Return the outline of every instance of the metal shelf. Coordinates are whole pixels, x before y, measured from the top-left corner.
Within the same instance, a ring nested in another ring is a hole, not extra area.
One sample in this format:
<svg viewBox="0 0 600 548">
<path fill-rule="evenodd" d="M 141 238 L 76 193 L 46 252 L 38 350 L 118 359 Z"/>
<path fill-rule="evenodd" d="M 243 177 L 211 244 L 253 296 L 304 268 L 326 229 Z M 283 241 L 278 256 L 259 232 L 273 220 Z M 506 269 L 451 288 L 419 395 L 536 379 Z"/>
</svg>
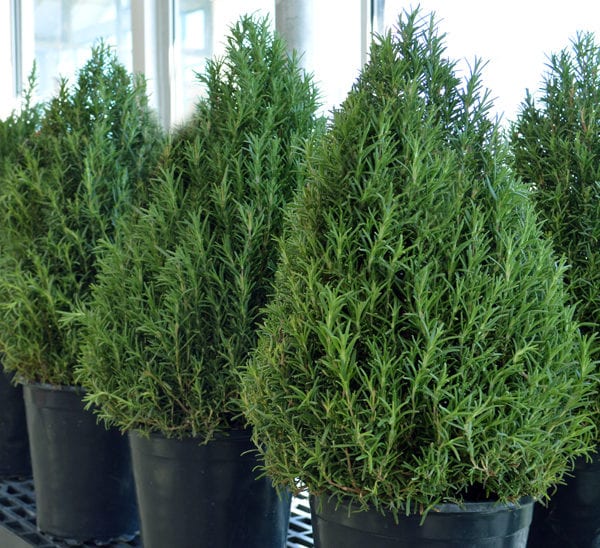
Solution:
<svg viewBox="0 0 600 548">
<path fill-rule="evenodd" d="M 55 539 L 38 531 L 36 525 L 35 492 L 31 478 L 25 478 L 0 481 L 0 548 L 97 548 L 101 546 L 107 548 L 142 548 L 142 543 L 138 536 L 131 538 L 122 538 L 106 543 L 90 541 L 83 543 L 61 539 Z M 292 500 L 291 517 L 288 531 L 287 548 L 309 548 L 313 546 L 312 529 L 310 519 L 310 512 L 307 497 L 302 495 Z"/>
</svg>

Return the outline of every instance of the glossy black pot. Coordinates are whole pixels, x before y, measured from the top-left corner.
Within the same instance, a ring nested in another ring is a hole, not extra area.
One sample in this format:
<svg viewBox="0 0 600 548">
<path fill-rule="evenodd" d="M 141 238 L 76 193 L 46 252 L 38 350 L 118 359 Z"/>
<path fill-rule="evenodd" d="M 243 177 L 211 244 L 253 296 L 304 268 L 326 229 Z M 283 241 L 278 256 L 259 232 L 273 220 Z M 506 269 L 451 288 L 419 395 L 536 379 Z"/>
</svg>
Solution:
<svg viewBox="0 0 600 548">
<path fill-rule="evenodd" d="M 600 456 L 596 453 L 593 460 L 589 462 L 582 458 L 577 460 L 571 477 L 565 477 L 565 485 L 560 485 L 545 507 L 536 503 L 528 543 L 528 548 L 596 548 L 600 546 Z"/>
<path fill-rule="evenodd" d="M 283 548 L 286 544 L 290 507 L 290 497 L 278 495 L 268 478 L 258 478 L 255 469 L 258 463 L 249 433 L 245 431 L 230 431 L 227 436 L 219 436 L 206 444 L 201 444 L 199 439 L 168 439 L 158 434 L 147 438 L 134 433 L 129 434 L 140 512 L 143 548 L 175 547 L 180 548 Z"/>
<path fill-rule="evenodd" d="M 350 504 L 338 506 L 332 498 L 311 496 L 311 511 L 315 548 L 362 548 L 366 547 L 389 548 L 438 548 L 450 546 L 465 548 L 525 548 L 533 509 L 533 500 L 524 498 L 518 505 L 501 505 L 494 503 L 467 503 L 461 506 L 454 504 L 441 504 L 428 513 L 422 524 L 422 515 L 401 516 L 397 523 L 391 515 L 384 516 L 374 510 L 359 511 Z"/>
<path fill-rule="evenodd" d="M 23 398 L 21 386 L 13 386 L 12 381 L 12 374 L 5 373 L 0 363 L 0 478 L 13 478 L 31 476 L 31 470 L 28 437 Z"/>
<path fill-rule="evenodd" d="M 36 495 L 37 525 L 40 530 L 54 536 L 79 541 L 95 540 L 104 542 L 122 537 L 133 537 L 139 529 L 134 484 L 127 438 L 114 429 L 107 430 L 103 425 L 98 423 L 93 413 L 84 409 L 82 389 L 36 384 L 25 384 L 23 388 L 30 443 L 34 485 Z"/>
</svg>

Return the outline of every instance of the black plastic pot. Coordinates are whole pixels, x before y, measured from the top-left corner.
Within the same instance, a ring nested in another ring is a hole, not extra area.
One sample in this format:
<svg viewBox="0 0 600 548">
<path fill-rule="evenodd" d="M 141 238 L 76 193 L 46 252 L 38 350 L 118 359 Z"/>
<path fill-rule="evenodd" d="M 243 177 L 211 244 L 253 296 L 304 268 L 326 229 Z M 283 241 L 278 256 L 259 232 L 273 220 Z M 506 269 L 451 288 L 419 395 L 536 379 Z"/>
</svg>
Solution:
<svg viewBox="0 0 600 548">
<path fill-rule="evenodd" d="M 545 507 L 540 504 L 535 505 L 533 520 L 530 529 L 528 548 L 594 548 L 600 546 L 600 455 L 595 454 L 592 462 L 586 462 L 583 458 L 576 461 L 572 477 L 565 478 L 566 484 L 560 486 Z"/>
<path fill-rule="evenodd" d="M 31 469 L 26 420 L 21 386 L 15 386 L 11 384 L 12 374 L 5 373 L 0 363 L 0 478 L 11 478 L 31 476 Z"/>
<path fill-rule="evenodd" d="M 493 503 L 467 503 L 463 506 L 452 504 L 441 504 L 428 513 L 423 523 L 421 515 L 401 516 L 397 524 L 391 515 L 384 516 L 373 510 L 360 512 L 350 504 L 336 507 L 336 501 L 328 498 L 311 496 L 310 501 L 315 548 L 362 548 L 366 547 L 389 548 L 439 548 L 449 546 L 465 548 L 525 548 L 533 509 L 533 499 L 523 499 L 519 505 L 500 505 Z"/>
<path fill-rule="evenodd" d="M 258 464 L 249 435 L 246 431 L 231 431 L 227 437 L 220 436 L 203 446 L 198 439 L 167 439 L 161 435 L 153 435 L 148 438 L 130 432 L 131 451 L 139 505 L 144 548 L 163 548 L 167 547 L 188 548 L 276 548 L 285 546 L 290 510 L 290 496 L 279 496 L 267 478 L 258 478 L 254 469 Z"/>
<path fill-rule="evenodd" d="M 101 541 L 134 536 L 139 529 L 133 477 L 127 439 L 116 430 L 107 430 L 90 411 L 85 410 L 82 400 L 83 390 L 72 387 L 58 387 L 36 384 L 26 384 L 23 388 L 29 435 L 37 511 L 37 525 L 40 530 L 53 536 L 80 541 L 92 540 Z"/>
</svg>

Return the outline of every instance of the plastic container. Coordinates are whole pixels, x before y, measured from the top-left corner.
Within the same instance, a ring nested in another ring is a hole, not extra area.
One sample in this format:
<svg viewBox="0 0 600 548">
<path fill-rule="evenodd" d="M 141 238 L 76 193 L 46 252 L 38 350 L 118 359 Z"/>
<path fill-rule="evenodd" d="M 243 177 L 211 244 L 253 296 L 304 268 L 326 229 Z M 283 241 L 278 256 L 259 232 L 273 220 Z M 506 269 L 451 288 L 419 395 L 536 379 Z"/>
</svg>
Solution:
<svg viewBox="0 0 600 548">
<path fill-rule="evenodd" d="M 206 547 L 223 548 L 285 548 L 290 510 L 290 497 L 285 495 L 280 497 L 267 478 L 258 478 L 254 469 L 258 464 L 249 434 L 244 431 L 231 431 L 227 437 L 220 436 L 203 446 L 198 439 L 167 439 L 161 435 L 153 435 L 148 438 L 130 432 L 131 451 L 139 505 L 144 548 L 163 548 L 167 547 L 188 548 Z"/>
<path fill-rule="evenodd" d="M 12 375 L 4 372 L 0 363 L 0 479 L 31 476 L 31 469 L 25 412 L 21 386 L 15 386 L 11 384 Z"/>
<path fill-rule="evenodd" d="M 108 430 L 98 422 L 93 413 L 85 410 L 82 400 L 83 390 L 72 387 L 57 387 L 39 384 L 27 384 L 23 387 L 29 435 L 37 511 L 37 525 L 40 530 L 53 536 L 80 541 L 93 540 L 105 542 L 109 540 L 134 536 L 139 529 L 135 491 L 127 438 L 114 429 Z"/>
<path fill-rule="evenodd" d="M 582 458 L 577 460 L 571 477 L 565 477 L 566 484 L 558 486 L 556 492 L 545 507 L 538 503 L 535 505 L 533 519 L 530 529 L 528 548 L 565 548 L 569 547 L 588 548 L 600 546 L 600 457 L 596 454 L 592 462 L 587 462 Z"/>
<path fill-rule="evenodd" d="M 422 515 L 401 516 L 397 524 L 391 515 L 384 516 L 373 510 L 360 512 L 353 508 L 350 513 L 348 504 L 336 507 L 336 499 L 311 496 L 310 501 L 315 548 L 363 548 L 367 547 L 388 548 L 439 548 L 443 547 L 478 548 L 525 548 L 533 509 L 533 499 L 525 499 L 518 505 L 501 505 L 493 503 L 467 503 L 463 506 L 452 504 L 443 504 L 430 511 L 421 526 Z"/>
</svg>

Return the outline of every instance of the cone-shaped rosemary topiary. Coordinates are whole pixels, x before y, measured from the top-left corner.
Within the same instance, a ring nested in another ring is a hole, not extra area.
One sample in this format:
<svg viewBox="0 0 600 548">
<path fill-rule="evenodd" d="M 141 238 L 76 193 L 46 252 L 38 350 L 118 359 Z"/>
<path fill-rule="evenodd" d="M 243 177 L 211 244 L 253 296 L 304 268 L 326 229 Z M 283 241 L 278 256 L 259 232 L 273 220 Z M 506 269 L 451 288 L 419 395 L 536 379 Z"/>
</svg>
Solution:
<svg viewBox="0 0 600 548">
<path fill-rule="evenodd" d="M 569 287 L 572 301 L 577 304 L 576 313 L 586 330 L 598 333 L 600 324 L 600 76 L 600 47 L 595 43 L 593 34 L 578 34 L 571 47 L 551 56 L 538 101 L 528 94 L 512 129 L 511 138 L 516 171 L 529 186 L 543 221 L 543 228 L 553 241 L 556 251 L 564 255 L 570 267 L 565 277 Z M 600 344 L 596 339 L 594 356 L 600 358 Z"/>
<path fill-rule="evenodd" d="M 402 15 L 395 33 L 375 39 L 367 65 L 335 117 L 323 142 L 308 155 L 306 184 L 286 218 L 275 296 L 268 306 L 256 350 L 243 376 L 242 404 L 264 457 L 266 471 L 278 485 L 308 488 L 311 493 L 353 498 L 361 505 L 394 512 L 424 510 L 441 501 L 496 499 L 509 502 L 526 495 L 541 496 L 565 471 L 573 458 L 589 451 L 594 425 L 587 406 L 592 392 L 588 342 L 582 339 L 565 300 L 562 267 L 541 235 L 527 192 L 507 167 L 507 153 L 487 115 L 489 103 L 481 90 L 477 65 L 465 82 L 458 81 L 433 21 L 414 12 Z"/>
<path fill-rule="evenodd" d="M 174 135 L 158 177 L 151 182 L 152 200 L 135 221 L 123 224 L 123 240 L 105 247 L 93 299 L 83 319 L 87 340 L 78 377 L 88 390 L 88 400 L 100 407 L 100 416 L 123 429 L 134 429 L 179 438 L 199 436 L 209 440 L 214 433 L 238 424 L 238 371 L 255 345 L 257 322 L 270 290 L 277 260 L 274 238 L 281 233 L 283 207 L 298 187 L 297 168 L 302 142 L 315 130 L 316 92 L 310 78 L 303 74 L 296 57 L 288 57 L 284 42 L 270 31 L 268 21 L 244 17 L 231 29 L 224 58 L 210 61 L 200 80 L 206 87 L 206 98 L 199 101 L 194 117 Z"/>
<path fill-rule="evenodd" d="M 22 147 L 26 146 L 28 140 L 39 128 L 40 119 L 42 110 L 42 105 L 34 101 L 33 96 L 36 78 L 34 69 L 28 79 L 28 85 L 23 95 L 21 107 L 17 111 L 13 111 L 8 117 L 0 121 L 0 182 L 6 171 L 14 169 L 14 164 L 18 163 Z"/>
<path fill-rule="evenodd" d="M 31 137 L 39 128 L 40 119 L 42 110 L 42 104 L 34 102 L 33 95 L 35 87 L 36 76 L 35 66 L 28 78 L 28 84 L 23 94 L 20 108 L 14 111 L 4 119 L 0 121 L 0 190 L 2 186 L 5 174 L 15 169 L 22 159 L 21 151 Z M 3 374 L 2 357 L 2 343 L 0 337 L 0 378 Z M 2 253 L 2 244 L 0 240 L 0 256 Z M 9 405 L 11 405 L 9 397 Z"/>
<path fill-rule="evenodd" d="M 108 46 L 100 44 L 92 50 L 90 59 L 79 72 L 76 84 L 70 87 L 64 79 L 57 94 L 44 108 L 39 131 L 23 146 L 21 164 L 7 170 L 0 184 L 0 346 L 5 353 L 4 365 L 26 380 L 61 385 L 74 384 L 73 375 L 79 352 L 80 337 L 75 324 L 62 322 L 87 298 L 96 273 L 95 248 L 99 239 L 112 238 L 116 222 L 145 191 L 144 185 L 162 147 L 160 129 L 147 103 L 144 81 L 127 73 Z"/>
</svg>

